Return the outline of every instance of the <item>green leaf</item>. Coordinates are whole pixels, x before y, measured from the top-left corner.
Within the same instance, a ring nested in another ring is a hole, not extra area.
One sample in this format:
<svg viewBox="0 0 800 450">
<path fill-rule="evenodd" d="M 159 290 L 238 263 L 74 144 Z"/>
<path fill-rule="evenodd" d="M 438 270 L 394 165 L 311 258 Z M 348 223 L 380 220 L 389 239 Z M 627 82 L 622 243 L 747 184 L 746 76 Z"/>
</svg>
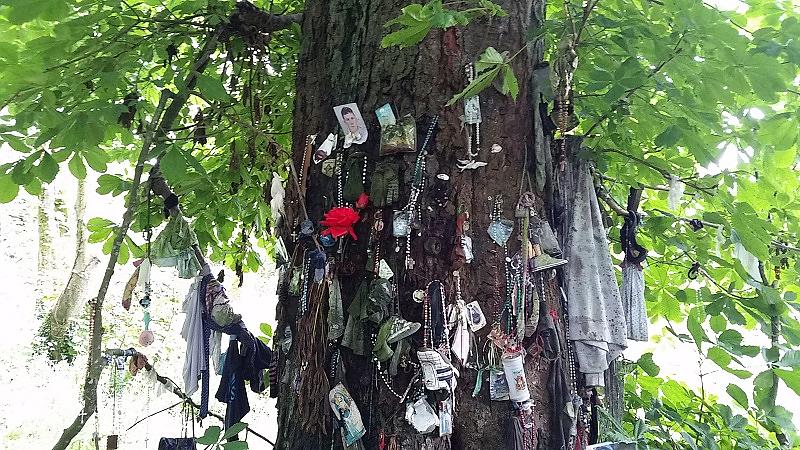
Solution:
<svg viewBox="0 0 800 450">
<path fill-rule="evenodd" d="M 17 196 L 19 189 L 19 185 L 12 180 L 10 175 L 0 175 L 0 204 L 7 203 L 13 200 Z"/>
<path fill-rule="evenodd" d="M 212 100 L 225 101 L 229 99 L 229 95 L 222 82 L 219 78 L 203 74 L 199 74 L 197 78 L 197 88 L 205 98 Z"/>
<path fill-rule="evenodd" d="M 260 326 L 260 330 L 264 336 L 272 337 L 273 335 L 273 329 L 270 323 L 261 323 Z"/>
<path fill-rule="evenodd" d="M 221 439 L 222 440 L 226 440 L 240 433 L 247 428 L 248 424 L 243 422 L 239 422 L 230 426 L 225 432 Z"/>
<path fill-rule="evenodd" d="M 185 178 L 187 169 L 187 162 L 183 155 L 179 146 L 174 145 L 165 153 L 160 163 L 160 169 L 168 181 L 175 182 L 179 182 Z"/>
<path fill-rule="evenodd" d="M 741 406 L 746 409 L 750 408 L 748 398 L 745 392 L 738 386 L 734 384 L 729 384 L 726 389 L 726 392 Z"/>
<path fill-rule="evenodd" d="M 87 173 L 85 165 L 78 152 L 75 152 L 70 160 L 69 159 L 68 167 L 70 171 L 76 178 L 83 179 L 86 177 Z"/>
<path fill-rule="evenodd" d="M 694 307 L 687 318 L 687 328 L 689 332 L 692 336 L 695 343 L 699 350 L 703 341 L 708 341 L 706 334 L 699 319 L 701 311 L 700 307 Z"/>
<path fill-rule="evenodd" d="M 96 171 L 101 173 L 106 171 L 107 167 L 108 160 L 108 156 L 105 151 L 97 147 L 92 147 L 86 151 L 82 152 L 82 156 L 86 159 L 86 161 L 91 168 Z"/>
<path fill-rule="evenodd" d="M 800 131 L 798 123 L 792 119 L 791 115 L 787 114 L 779 114 L 764 121 L 759 128 L 759 136 L 760 140 L 766 143 L 771 143 L 774 147 L 776 151 L 788 150 L 796 141 Z"/>
<path fill-rule="evenodd" d="M 110 220 L 104 218 L 98 217 L 94 217 L 89 219 L 86 225 L 86 227 L 89 231 L 94 232 L 113 226 L 114 226 L 114 222 Z"/>
<path fill-rule="evenodd" d="M 109 235 L 106 240 L 105 240 L 103 245 L 102 248 L 103 253 L 107 255 L 111 253 L 113 246 L 115 238 L 113 234 L 109 232 Z"/>
<path fill-rule="evenodd" d="M 721 315 L 715 315 L 710 318 L 709 322 L 711 327 L 714 332 L 721 333 L 727 329 L 727 320 Z"/>
<path fill-rule="evenodd" d="M 450 99 L 446 105 L 447 106 L 451 106 L 456 102 L 463 98 L 468 98 L 478 94 L 491 84 L 498 74 L 502 66 L 498 65 L 493 68 L 484 72 L 477 77 L 463 90 Z"/>
<path fill-rule="evenodd" d="M 196 441 L 200 444 L 207 445 L 216 444 L 219 440 L 222 431 L 219 426 L 209 426 L 206 430 L 203 436 L 199 437 Z"/>
<path fill-rule="evenodd" d="M 14 166 L 11 172 L 11 179 L 19 185 L 25 185 L 31 182 L 34 178 L 34 174 L 27 162 L 28 161 L 18 161 Z"/>
<path fill-rule="evenodd" d="M 57 174 L 59 169 L 58 165 L 55 160 L 50 153 L 45 151 L 37 167 L 37 176 L 43 181 L 47 183 L 52 182 Z"/>
<path fill-rule="evenodd" d="M 670 147 L 676 144 L 679 140 L 683 133 L 681 128 L 675 125 L 669 125 L 665 130 L 655 137 L 654 144 L 658 147 Z"/>
<path fill-rule="evenodd" d="M 6 134 L 2 136 L 2 140 L 9 144 L 9 146 L 18 152 L 23 153 L 30 153 L 33 149 L 23 140 L 25 139 L 10 134 Z"/>
<path fill-rule="evenodd" d="M 732 359 L 731 355 L 726 352 L 726 351 L 719 347 L 714 346 L 708 349 L 707 354 L 708 358 L 715 362 L 719 367 L 724 369 L 728 368 Z"/>
<path fill-rule="evenodd" d="M 773 368 L 772 371 L 791 389 L 796 393 L 794 394 L 800 395 L 800 370 L 789 370 L 778 368 Z"/>
<path fill-rule="evenodd" d="M 247 442 L 243 441 L 231 441 L 233 442 L 229 442 L 222 444 L 222 448 L 225 450 L 246 450 L 249 448 L 249 444 Z"/>
<path fill-rule="evenodd" d="M 419 23 L 402 28 L 387 35 L 381 40 L 381 48 L 387 48 L 393 46 L 398 46 L 401 48 L 409 47 L 417 44 L 425 38 L 432 28 L 432 24 L 428 22 L 419 22 Z"/>
<path fill-rule="evenodd" d="M 503 69 L 503 79 L 502 88 L 501 92 L 505 95 L 510 95 L 512 99 L 516 100 L 519 93 L 519 88 L 518 84 L 517 79 L 510 65 L 506 65 Z"/>
<path fill-rule="evenodd" d="M 654 362 L 652 352 L 644 353 L 637 362 L 637 365 L 645 371 L 649 375 L 654 377 L 658 375 L 660 371 L 660 367 Z"/>
<path fill-rule="evenodd" d="M 38 196 L 42 191 L 42 184 L 40 180 L 34 177 L 30 182 L 24 185 L 25 190 L 30 194 L 34 196 Z"/>
</svg>

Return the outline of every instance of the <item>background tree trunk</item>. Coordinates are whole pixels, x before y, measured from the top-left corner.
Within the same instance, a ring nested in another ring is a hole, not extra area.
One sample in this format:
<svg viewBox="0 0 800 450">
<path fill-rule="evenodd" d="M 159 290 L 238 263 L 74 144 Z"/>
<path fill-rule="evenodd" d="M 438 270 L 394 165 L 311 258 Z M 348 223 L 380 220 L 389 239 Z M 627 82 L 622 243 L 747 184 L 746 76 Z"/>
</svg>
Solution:
<svg viewBox="0 0 800 450">
<path fill-rule="evenodd" d="M 85 292 L 91 270 L 99 263 L 99 259 L 92 257 L 87 260 L 86 248 L 87 240 L 85 233 L 86 228 L 84 219 L 86 206 L 85 185 L 85 180 L 79 178 L 74 211 L 75 215 L 75 240 L 76 246 L 74 263 L 68 280 L 63 290 L 52 309 L 47 316 L 43 325 L 43 329 L 49 342 L 49 358 L 54 361 L 65 359 L 71 360 L 72 355 L 64 353 L 64 349 L 72 349 L 72 343 L 66 341 L 68 338 L 67 334 L 70 319 L 77 308 L 85 299 Z"/>
<path fill-rule="evenodd" d="M 52 186 L 44 185 L 38 197 L 39 200 L 37 210 L 39 243 L 38 248 L 38 278 L 37 288 L 39 292 L 39 298 L 49 296 L 55 294 L 55 285 L 52 281 L 52 276 L 56 263 L 56 258 L 53 246 L 55 237 L 55 203 Z"/>
<path fill-rule="evenodd" d="M 368 154 L 368 178 L 378 159 L 380 130 L 374 110 L 390 102 L 401 115 L 410 114 L 416 118 L 419 148 L 431 117 L 439 115 L 438 134 L 427 161 L 428 187 L 438 172 L 451 176 L 451 199 L 444 208 L 431 207 L 423 200 L 423 237 L 412 240 L 416 266 L 409 274 L 402 270 L 402 256 L 394 251 L 395 243 L 389 231 L 382 242 L 383 253 L 400 280 L 398 288 L 402 313 L 407 319 L 423 323 L 422 308 L 410 298 L 413 291 L 438 278 L 446 287 L 448 305 L 454 296 L 450 251 L 457 208 L 470 213 L 475 260 L 460 270 L 465 301 L 478 300 L 490 324 L 503 300 L 498 294 L 504 290 L 503 250 L 491 241 L 486 231 L 492 206 L 489 196 L 504 195 L 503 217 L 512 219 L 520 192 L 525 161 L 531 162 L 538 123 L 533 113 L 538 102 L 531 69 L 542 60 L 541 48 L 537 43 L 513 60 L 514 71 L 521 85 L 517 102 L 490 87 L 480 94 L 482 118 L 480 159 L 489 163 L 486 167 L 461 173 L 456 168 L 456 159 L 466 159 L 467 136 L 462 125 L 463 102 L 445 108 L 447 101 L 466 86 L 464 65 L 475 61 L 488 45 L 512 54 L 524 46 L 529 28 L 536 28 L 543 18 L 544 1 L 500 1 L 508 17 L 476 20 L 466 27 L 432 31 L 418 47 L 380 49 L 380 39 L 386 34 L 385 23 L 398 15 L 407 2 L 396 0 L 347 0 L 329 1 L 308 0 L 304 14 L 302 47 L 298 66 L 293 139 L 293 165 L 301 172 L 307 134 L 317 134 L 317 145 L 338 127 L 332 108 L 340 104 L 357 102 L 369 130 L 368 142 L 344 151 L 362 150 Z M 403 419 L 405 410 L 381 383 L 374 390 L 372 361 L 342 348 L 350 390 L 369 429 L 364 439 L 365 448 L 376 448 L 379 431 L 398 436 L 401 448 L 420 448 L 420 438 Z M 458 383 L 452 447 L 468 449 L 492 449 L 502 447 L 503 427 L 511 409 L 509 402 L 490 402 L 486 381 L 479 396 L 472 398 L 477 372 L 463 367 Z M 300 429 L 294 390 L 282 384 L 280 400 L 278 448 L 330 448 L 330 439 L 320 435 L 313 437 Z M 331 206 L 336 194 L 336 180 L 322 174 L 320 165 L 311 165 L 305 199 L 309 216 L 316 224 Z M 548 434 L 551 408 L 546 393 L 547 363 L 537 367 L 533 358 L 526 358 L 526 370 L 535 406 L 536 427 Z M 359 268 L 353 276 L 341 278 L 345 312 L 363 276 L 369 221 L 364 219 L 356 228 L 359 238 L 344 253 Z M 308 356 L 297 353 L 296 299 L 282 296 L 278 309 L 278 337 L 288 325 L 295 336 L 289 360 L 300 361 Z M 401 171 L 400 208 L 408 202 L 415 154 L 405 154 Z M 304 219 L 295 188 L 287 191 L 287 225 L 295 225 Z M 425 236 L 444 230 L 445 249 L 437 256 L 425 255 L 422 245 Z M 548 304 L 560 311 L 554 285 L 547 286 Z M 393 385 L 401 393 L 409 379 L 398 376 Z M 481 349 L 491 325 L 477 333 Z M 504 148 L 501 153 L 489 154 L 489 149 L 495 142 Z M 519 241 L 509 240 L 509 253 L 518 251 Z M 371 219 L 375 209 L 370 207 L 361 217 Z M 537 195 L 537 209 L 543 214 L 544 204 Z M 391 217 L 391 208 L 387 208 L 383 218 Z"/>
</svg>

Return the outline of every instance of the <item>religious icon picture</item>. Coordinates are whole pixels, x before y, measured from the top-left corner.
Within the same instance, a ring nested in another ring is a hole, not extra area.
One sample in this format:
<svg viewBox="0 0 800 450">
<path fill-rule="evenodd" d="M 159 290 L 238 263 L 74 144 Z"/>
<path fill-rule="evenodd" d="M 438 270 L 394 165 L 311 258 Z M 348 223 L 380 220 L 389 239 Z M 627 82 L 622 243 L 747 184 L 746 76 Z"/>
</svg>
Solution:
<svg viewBox="0 0 800 450">
<path fill-rule="evenodd" d="M 345 442 L 347 446 L 353 445 L 357 441 L 366 433 L 361 416 L 357 406 L 347 390 L 342 383 L 338 383 L 329 393 L 329 402 L 335 417 L 343 427 L 342 434 Z"/>
<path fill-rule="evenodd" d="M 381 127 L 391 126 L 396 124 L 396 118 L 390 104 L 386 103 L 375 111 L 378 120 Z"/>
<path fill-rule="evenodd" d="M 361 144 L 367 141 L 368 134 L 366 126 L 358 107 L 354 102 L 348 104 L 340 105 L 333 108 L 344 135 L 344 142 L 343 147 L 348 148 L 353 144 Z"/>
</svg>

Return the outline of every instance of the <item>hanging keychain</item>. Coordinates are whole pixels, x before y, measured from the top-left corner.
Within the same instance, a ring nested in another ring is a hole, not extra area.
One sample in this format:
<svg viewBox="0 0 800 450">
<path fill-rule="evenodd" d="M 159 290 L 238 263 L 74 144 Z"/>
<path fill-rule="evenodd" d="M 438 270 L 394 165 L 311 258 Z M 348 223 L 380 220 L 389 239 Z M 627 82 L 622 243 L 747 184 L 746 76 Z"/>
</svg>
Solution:
<svg viewBox="0 0 800 450">
<path fill-rule="evenodd" d="M 151 181 L 148 181 L 148 186 L 145 235 L 146 243 L 146 258 L 139 267 L 145 266 L 144 275 L 144 294 L 139 302 L 144 310 L 143 316 L 144 328 L 139 337 L 139 343 L 143 346 L 148 346 L 154 342 L 154 334 L 149 330 L 150 316 L 149 309 L 151 302 L 151 285 L 150 281 L 151 253 L 152 227 L 150 218 L 151 208 L 152 186 Z"/>
</svg>

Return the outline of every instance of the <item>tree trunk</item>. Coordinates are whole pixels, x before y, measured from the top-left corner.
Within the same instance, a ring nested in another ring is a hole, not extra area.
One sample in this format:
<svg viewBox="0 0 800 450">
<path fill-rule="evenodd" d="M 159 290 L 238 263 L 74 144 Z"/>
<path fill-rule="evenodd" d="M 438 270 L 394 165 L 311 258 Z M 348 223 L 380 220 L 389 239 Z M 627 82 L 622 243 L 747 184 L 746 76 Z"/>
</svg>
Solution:
<svg viewBox="0 0 800 450">
<path fill-rule="evenodd" d="M 478 300 L 490 325 L 504 299 L 504 253 L 486 234 L 492 203 L 488 198 L 503 194 L 503 217 L 513 220 L 520 193 L 531 189 L 522 183 L 525 163 L 534 161 L 534 144 L 547 148 L 534 112 L 539 98 L 532 80 L 532 69 L 542 58 L 541 46 L 536 42 L 512 61 L 521 88 L 517 102 L 490 87 L 481 93 L 481 151 L 477 159 L 489 163 L 483 168 L 459 172 L 455 160 L 467 158 L 467 136 L 462 125 L 463 101 L 446 108 L 447 101 L 466 86 L 465 64 L 475 61 L 488 45 L 513 54 L 526 44 L 526 33 L 534 34 L 543 17 L 544 0 L 499 2 L 508 14 L 507 18 L 477 19 L 465 28 L 434 29 L 418 47 L 380 49 L 380 40 L 387 31 L 383 24 L 399 14 L 405 0 L 339 1 L 308 0 L 302 26 L 303 40 L 297 72 L 297 96 L 295 102 L 292 162 L 301 178 L 307 135 L 317 134 L 316 148 L 330 132 L 339 132 L 333 106 L 356 102 L 370 132 L 367 142 L 344 150 L 345 156 L 355 150 L 367 152 L 368 164 L 365 191 L 369 192 L 369 176 L 379 158 L 380 129 L 374 110 L 390 102 L 401 115 L 409 114 L 416 118 L 419 150 L 432 116 L 439 115 L 438 134 L 428 148 L 426 183 L 431 186 L 439 173 L 448 174 L 451 183 L 450 198 L 444 207 L 432 205 L 430 187 L 422 195 L 422 236 L 412 238 L 412 252 L 416 263 L 413 269 L 405 272 L 402 251 L 395 252 L 395 239 L 391 237 L 391 211 L 407 205 L 416 154 L 405 154 L 401 160 L 400 201 L 383 211 L 385 229 L 381 243 L 383 254 L 396 274 L 401 309 L 405 318 L 423 324 L 422 306 L 411 299 L 412 291 L 424 288 L 431 280 L 441 280 L 446 290 L 447 305 L 455 296 L 451 252 L 457 211 L 469 211 L 475 259 L 460 270 L 464 301 Z M 380 433 L 398 436 L 400 448 L 420 448 L 424 439 L 404 421 L 405 408 L 375 376 L 371 359 L 357 356 L 340 346 L 350 391 L 359 408 L 368 432 L 362 440 L 366 448 L 377 448 Z M 478 371 L 462 367 L 456 394 L 452 448 L 491 449 L 502 447 L 503 429 L 511 410 L 509 402 L 491 402 L 486 381 L 478 397 L 472 397 Z M 279 402 L 279 427 L 277 448 L 331 448 L 330 425 L 314 434 L 302 429 L 297 394 L 288 384 L 282 384 Z M 345 313 L 359 285 L 366 275 L 364 269 L 369 232 L 376 209 L 368 206 L 356 228 L 358 241 L 350 240 L 341 256 L 329 251 L 344 265 L 353 264 L 358 268 L 352 276 L 340 275 Z M 336 200 L 336 178 L 321 174 L 321 164 L 310 164 L 304 206 L 315 225 Z M 301 354 L 297 344 L 306 337 L 297 325 L 297 298 L 287 295 L 284 287 L 278 308 L 277 345 L 287 325 L 295 337 L 287 360 L 280 363 L 281 368 L 307 362 L 315 354 Z M 531 356 L 524 363 L 535 406 L 535 426 L 548 435 L 551 411 L 546 389 L 548 364 L 538 366 Z M 297 226 L 305 217 L 295 189 L 287 189 L 287 226 Z M 445 244 L 438 254 L 423 249 L 427 236 L 439 236 Z M 559 312 L 555 285 L 547 283 L 545 301 Z M 410 376 L 399 374 L 391 383 L 401 395 Z M 491 325 L 477 332 L 478 348 L 482 350 Z M 509 254 L 514 254 L 521 245 L 514 237 L 509 242 Z M 545 210 L 541 196 L 537 195 L 536 207 L 542 217 Z M 333 347 L 313 349 L 329 358 Z M 327 391 L 316 394 L 327 409 Z M 500 153 L 489 153 L 492 143 L 503 147 Z M 294 247 L 288 233 L 285 237 L 290 253 Z M 341 447 L 341 439 L 335 437 L 333 447 Z M 448 446 L 436 438 L 433 445 Z M 329 373 L 329 361 L 322 368 Z M 300 384 L 306 372 L 300 372 Z"/>
<path fill-rule="evenodd" d="M 55 293 L 54 283 L 52 283 L 52 275 L 55 268 L 55 254 L 53 246 L 53 242 L 55 238 L 55 203 L 53 195 L 53 186 L 45 185 L 38 197 L 39 201 L 37 210 L 38 224 L 38 234 L 39 238 L 38 247 L 38 280 L 37 287 L 40 298 L 52 295 Z"/>
<path fill-rule="evenodd" d="M 49 342 L 49 358 L 56 362 L 64 359 L 71 361 L 73 355 L 68 351 L 72 349 L 72 344 L 68 342 L 67 332 L 69 328 L 69 322 L 76 309 L 85 299 L 85 292 L 91 270 L 99 263 L 99 259 L 93 257 L 87 261 L 86 248 L 85 223 L 84 218 L 86 206 L 85 180 L 78 180 L 78 186 L 75 207 L 76 247 L 75 258 L 71 273 L 66 285 L 46 319 L 42 330 L 47 333 L 45 337 Z"/>
</svg>

